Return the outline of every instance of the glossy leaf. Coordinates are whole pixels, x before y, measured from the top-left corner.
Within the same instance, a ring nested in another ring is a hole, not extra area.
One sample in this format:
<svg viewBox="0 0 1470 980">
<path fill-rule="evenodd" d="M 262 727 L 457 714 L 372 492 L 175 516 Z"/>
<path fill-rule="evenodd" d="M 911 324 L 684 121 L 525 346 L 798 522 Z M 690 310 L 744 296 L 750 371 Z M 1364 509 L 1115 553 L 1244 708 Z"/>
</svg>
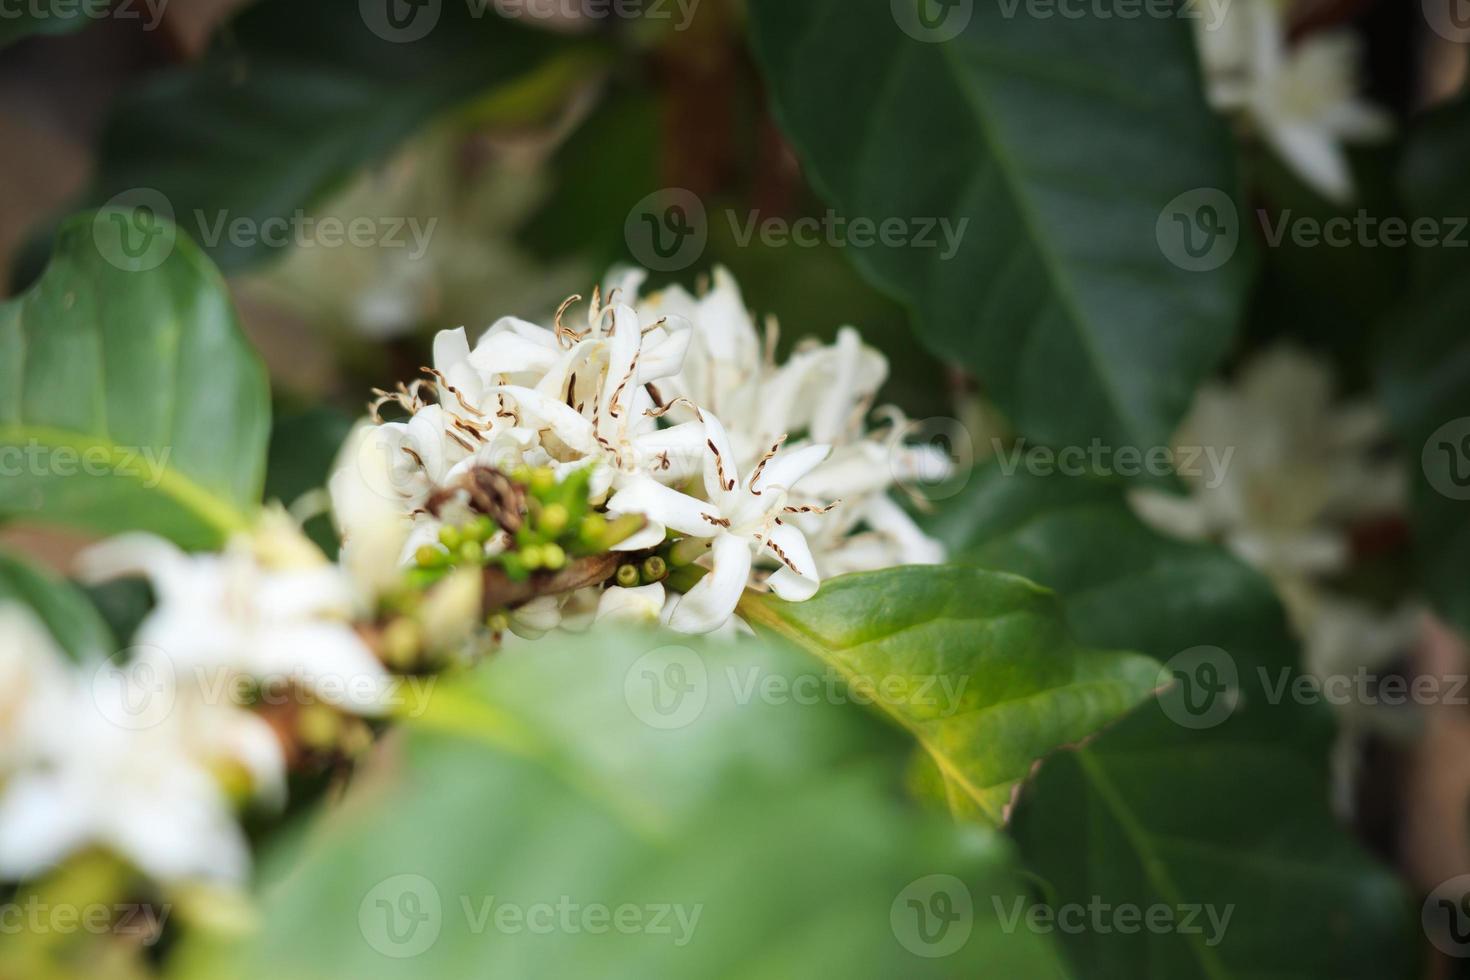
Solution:
<svg viewBox="0 0 1470 980">
<path fill-rule="evenodd" d="M 971 368 L 1020 431 L 1035 441 L 1057 444 L 1166 445 L 1195 388 L 1225 353 L 1236 328 L 1252 270 L 1248 247 L 1226 251 L 1242 229 L 1230 212 L 1236 180 L 1226 128 L 1204 102 L 1187 18 L 1038 17 L 1005 2 L 919 6 L 926 0 L 855 4 L 842 0 L 752 0 L 752 37 L 783 128 L 800 153 L 814 182 L 847 222 L 896 222 L 907 234 L 868 242 L 849 236 L 851 257 L 872 281 L 910 305 L 925 343 Z M 1223 264 L 1205 271 L 1186 271 L 1170 218 L 1195 219 L 1207 205 L 1224 220 L 1224 237 L 1209 238 Z M 945 244 L 944 222 L 958 245 Z"/>
<path fill-rule="evenodd" d="M 1148 697 L 1158 680 L 1158 664 L 1137 654 L 1085 650 L 1070 637 L 1052 594 L 1023 579 L 957 566 L 914 566 L 841 577 L 824 583 L 815 597 L 801 604 L 750 595 L 740 606 L 744 617 L 805 649 L 838 674 L 862 701 L 870 703 L 909 732 L 941 773 L 951 810 L 999 824 L 1016 786 L 1037 759 L 1058 747 L 1089 736 Z"/>
<path fill-rule="evenodd" d="M 54 258 L 43 278 L 26 293 L 0 308 L 0 454 L 7 473 L 0 481 L 0 516 L 31 522 L 68 525 L 103 533 L 144 528 L 190 546 L 210 546 L 246 524 L 261 498 L 270 410 L 263 366 L 241 333 L 226 287 L 209 261 L 175 228 L 141 211 L 112 211 L 74 218 L 63 228 Z"/>
<path fill-rule="evenodd" d="M 300 843 L 269 864 L 261 930 L 232 950 L 186 950 L 178 976 L 442 978 L 477 976 L 719 977 L 823 973 L 882 976 L 1061 976 L 1048 940 L 1023 930 L 1004 933 L 995 912 L 1023 894 L 1002 839 L 978 828 L 960 828 L 902 802 L 890 787 L 902 745 L 883 724 L 845 705 L 773 697 L 771 682 L 795 683 L 808 664 L 795 654 L 755 646 L 707 646 L 669 635 L 600 633 L 596 638 L 508 651 L 463 680 L 433 691 L 423 717 L 404 721 L 408 735 L 363 776 L 357 791 Z M 910 927 L 935 893 L 935 881 L 959 888 L 946 925 L 932 918 L 927 941 Z"/>
<path fill-rule="evenodd" d="M 1025 574 L 1056 589 L 1081 640 L 1091 644 L 1132 646 L 1166 662 L 1194 647 L 1224 650 L 1237 673 L 1233 709 L 1212 727 L 1184 728 L 1157 704 L 1139 710 L 1082 748 L 1049 756 L 1018 802 L 1011 830 L 1054 904 L 1099 902 L 1140 908 L 1197 906 L 1193 930 L 1086 930 L 1061 937 L 1078 977 L 1379 977 L 1408 975 L 1411 927 L 1402 885 L 1367 856 L 1330 815 L 1327 757 L 1332 729 L 1327 711 L 1272 694 L 1297 675 L 1294 646 L 1270 586 L 1263 578 L 1217 548 L 1164 539 L 1137 522 L 1116 490 L 1077 478 L 1001 474 L 995 466 L 978 472 L 966 495 L 937 527 L 968 561 Z M 1227 920 L 1222 930 L 1211 929 L 1206 907 Z"/>
</svg>

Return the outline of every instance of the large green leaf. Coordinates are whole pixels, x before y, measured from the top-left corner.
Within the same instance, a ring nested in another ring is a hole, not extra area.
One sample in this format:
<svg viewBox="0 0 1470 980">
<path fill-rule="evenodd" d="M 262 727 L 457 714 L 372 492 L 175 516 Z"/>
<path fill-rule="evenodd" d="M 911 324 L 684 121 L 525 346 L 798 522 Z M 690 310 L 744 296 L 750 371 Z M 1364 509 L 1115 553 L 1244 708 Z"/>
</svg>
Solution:
<svg viewBox="0 0 1470 980">
<path fill-rule="evenodd" d="M 1412 487 L 1414 533 L 1423 589 L 1460 628 L 1470 630 L 1470 589 L 1464 571 L 1470 555 L 1470 334 L 1464 327 L 1470 305 L 1470 234 L 1462 217 L 1470 214 L 1470 188 L 1464 177 L 1470 162 L 1470 97 L 1464 97 L 1421 120 L 1405 151 L 1400 189 L 1414 219 L 1428 219 L 1447 234 L 1454 233 L 1461 247 L 1418 248 L 1412 254 L 1410 295 L 1383 325 L 1380 388 L 1400 440 Z"/>
<path fill-rule="evenodd" d="M 497 15 L 493 5 L 456 2 L 301 3 L 296 0 L 262 0 L 235 17 L 199 62 L 158 76 L 120 101 L 104 132 L 91 200 L 98 205 L 122 194 L 129 203 L 145 188 L 159 192 L 176 218 L 227 273 L 279 251 L 298 237 L 285 223 L 320 201 L 360 166 L 378 160 L 440 113 L 527 74 L 563 43 L 547 32 L 525 29 Z M 413 244 L 405 229 L 382 226 L 384 246 Z M 304 223 L 300 232 L 321 247 L 331 247 L 325 231 L 319 241 Z M 401 28 L 384 16 L 402 15 Z"/>
<path fill-rule="evenodd" d="M 115 652 L 115 644 L 108 627 L 86 596 L 69 583 L 50 574 L 42 572 L 7 554 L 0 553 L 0 603 L 11 601 L 18 602 L 30 608 L 50 631 L 65 650 L 75 658 L 109 656 Z"/>
<path fill-rule="evenodd" d="M 469 677 L 432 693 L 424 717 L 406 722 L 407 736 L 307 838 L 266 865 L 262 928 L 231 951 L 186 950 L 180 976 L 304 978 L 618 977 L 903 976 L 1056 977 L 1061 973 L 1047 940 L 1022 929 L 1005 934 L 995 913 L 1023 896 L 1003 840 L 977 827 L 959 827 L 902 801 L 895 780 L 905 745 L 885 725 L 845 705 L 772 696 L 773 680 L 794 685 L 809 665 L 803 657 L 750 644 L 720 648 L 665 634 L 614 634 L 508 651 Z M 948 927 L 933 918 L 928 941 L 914 931 L 915 915 L 948 913 Z M 627 905 L 625 928 L 589 919 Z"/>
<path fill-rule="evenodd" d="M 1296 674 L 1294 650 L 1281 609 L 1265 579 L 1216 548 L 1163 539 L 1137 522 L 1115 489 L 1077 478 L 1004 475 L 995 467 L 979 471 L 961 505 L 936 528 L 967 560 L 1025 574 L 1056 589 L 1081 640 L 1097 645 L 1130 645 L 1164 661 L 1198 646 L 1224 650 L 1239 676 L 1234 710 L 1212 727 L 1184 728 L 1157 705 L 1140 710 L 1084 747 L 1050 756 L 1018 802 L 1012 826 L 1028 866 L 1045 880 L 1054 905 L 1208 906 L 1229 919 L 1219 943 L 1202 909 L 1196 920 L 1204 932 L 1089 930 L 1060 937 L 1079 977 L 1382 977 L 1406 975 L 1411 931 L 1402 887 L 1337 826 L 1330 814 L 1326 758 L 1331 725 L 1325 711 L 1272 698 L 1272 691 Z"/>
<path fill-rule="evenodd" d="M 794 604 L 770 597 L 748 597 L 740 609 L 747 619 L 788 639 L 821 660 L 857 694 L 909 731 L 941 774 L 951 811 L 1000 823 L 1016 786 L 1038 758 L 1062 745 L 1083 739 L 1148 697 L 1158 680 L 1158 664 L 1135 654 L 1085 650 L 1070 637 L 1052 594 L 1024 579 L 959 566 L 914 566 L 841 577 L 825 583 L 814 599 Z"/>
<path fill-rule="evenodd" d="M 260 502 L 270 411 L 264 367 L 241 333 L 224 283 L 196 247 L 172 226 L 137 210 L 101 212 L 73 219 L 64 226 L 49 270 L 28 292 L 0 308 L 0 465 L 0 517 L 80 527 L 104 533 L 139 528 L 166 535 L 188 546 L 208 546 L 246 524 Z"/>
<path fill-rule="evenodd" d="M 1105 18 L 1078 8 L 1076 17 L 1035 18 L 1013 4 L 752 0 L 750 7 L 755 48 L 771 86 L 777 116 L 811 171 L 812 179 L 848 221 L 897 219 L 916 233 L 941 218 L 963 233 L 957 251 L 896 243 L 849 246 L 853 258 L 872 280 L 910 305 L 926 342 L 974 370 L 1020 431 L 1039 442 L 1086 444 L 1095 436 L 1112 445 L 1164 446 L 1194 391 L 1229 346 L 1245 297 L 1252 264 L 1245 249 L 1212 271 L 1186 271 L 1169 235 L 1212 207 L 1230 230 L 1217 241 L 1222 259 L 1241 227 L 1229 200 L 1237 184 L 1229 135 L 1203 101 L 1187 18 Z M 946 41 L 923 41 L 918 5 L 965 29 Z"/>
</svg>

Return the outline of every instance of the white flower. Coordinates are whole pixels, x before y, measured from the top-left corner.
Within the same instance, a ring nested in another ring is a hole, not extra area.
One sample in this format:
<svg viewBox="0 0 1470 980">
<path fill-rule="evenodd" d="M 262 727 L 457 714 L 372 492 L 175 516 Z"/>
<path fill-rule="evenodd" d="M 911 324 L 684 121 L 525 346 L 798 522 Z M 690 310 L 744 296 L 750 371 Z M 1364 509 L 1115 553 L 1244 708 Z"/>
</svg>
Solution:
<svg viewBox="0 0 1470 980">
<path fill-rule="evenodd" d="M 610 587 L 602 592 L 596 614 L 596 621 L 600 623 L 611 622 L 650 624 L 658 622 L 666 604 L 666 589 L 661 583 L 632 587 Z"/>
<path fill-rule="evenodd" d="M 1130 497 L 1141 517 L 1160 530 L 1185 538 L 1219 537 L 1243 560 L 1271 576 L 1294 613 L 1310 601 L 1314 578 L 1344 569 L 1351 555 L 1347 524 L 1356 518 L 1393 512 L 1403 505 L 1404 487 L 1399 467 L 1373 453 L 1385 434 L 1381 418 L 1367 405 L 1335 403 L 1331 373 L 1326 365 L 1288 346 L 1270 349 L 1245 367 L 1234 385 L 1211 384 L 1203 387 L 1176 440 L 1179 458 L 1200 460 L 1198 467 L 1182 474 L 1191 489 L 1186 498 L 1139 490 Z"/>
<path fill-rule="evenodd" d="M 706 500 L 700 500 L 667 487 L 648 477 L 631 479 L 607 504 L 613 512 L 646 514 L 651 521 L 690 537 L 711 539 L 709 571 L 675 606 L 667 624 L 679 632 L 702 633 L 721 627 L 732 614 L 750 578 L 754 551 L 765 551 L 781 565 L 765 582 L 780 597 L 801 602 L 816 592 L 820 578 L 804 535 L 796 526 L 782 519 L 800 510 L 787 504 L 790 488 L 826 458 L 829 446 L 811 446 L 782 454 L 774 444 L 745 479 L 740 476 L 725 429 L 713 414 L 701 413 L 707 436 L 703 481 Z"/>
<path fill-rule="evenodd" d="M 18 654 L 31 660 L 23 730 L 6 732 L 20 737 L 22 752 L 8 757 L 10 771 L 0 790 L 0 878 L 12 880 L 38 876 L 73 852 L 98 844 L 111 849 L 157 880 L 205 877 L 240 881 L 248 865 L 248 852 L 228 798 L 217 776 L 222 765 L 241 767 L 256 791 L 279 799 L 284 787 L 284 759 L 275 735 L 262 720 L 232 707 L 209 705 L 193 695 L 170 701 L 160 716 L 139 716 L 137 707 L 158 692 L 137 687 L 138 674 L 93 663 L 68 670 L 50 638 L 26 611 L 11 606 L 0 610 L 5 627 L 3 663 L 13 668 Z"/>
<path fill-rule="evenodd" d="M 103 543 L 83 554 L 83 574 L 93 581 L 135 573 L 149 577 L 158 602 L 139 628 L 135 641 L 160 673 L 176 678 L 191 675 L 209 683 L 221 683 L 233 673 L 268 683 L 291 682 L 331 705 L 357 713 L 374 714 L 383 710 L 392 679 L 348 622 L 358 598 L 347 575 L 316 553 L 313 564 L 274 567 L 249 535 L 235 538 L 221 554 L 188 555 L 160 538 L 133 533 Z"/>
<path fill-rule="evenodd" d="M 0 777 L 32 756 L 44 734 L 67 705 L 69 694 L 68 665 L 50 635 L 31 612 L 16 602 L 0 602 Z"/>
<path fill-rule="evenodd" d="M 1333 201 L 1345 201 L 1353 195 L 1352 177 L 1342 142 L 1383 138 L 1391 128 L 1385 114 L 1356 97 L 1357 41 L 1349 30 L 1335 30 L 1314 34 L 1288 45 L 1287 6 L 1277 0 L 1238 0 L 1227 5 L 1223 22 L 1212 26 L 1204 19 L 1195 20 L 1210 102 L 1219 110 L 1244 112 L 1264 139 L 1311 185 Z"/>
</svg>

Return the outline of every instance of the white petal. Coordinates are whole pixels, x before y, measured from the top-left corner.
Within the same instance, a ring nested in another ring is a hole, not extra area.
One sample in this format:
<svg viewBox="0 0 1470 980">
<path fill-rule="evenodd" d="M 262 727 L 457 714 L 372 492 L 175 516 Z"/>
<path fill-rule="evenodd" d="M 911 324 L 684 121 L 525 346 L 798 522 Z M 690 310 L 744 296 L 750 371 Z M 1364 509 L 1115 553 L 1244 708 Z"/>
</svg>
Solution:
<svg viewBox="0 0 1470 980">
<path fill-rule="evenodd" d="M 468 355 L 468 362 L 476 369 L 490 376 L 533 374 L 539 375 L 551 369 L 561 352 L 553 333 L 538 326 L 516 318 L 504 318 L 492 326 Z"/>
<path fill-rule="evenodd" d="M 638 372 L 638 383 L 645 384 L 678 374 L 682 368 L 693 337 L 693 327 L 684 317 L 668 316 L 662 322 L 662 326 L 654 328 L 644 337 Z"/>
<path fill-rule="evenodd" d="M 728 497 L 738 489 L 740 482 L 735 453 L 723 423 L 710 412 L 700 411 L 700 418 L 705 426 L 708 451 L 704 461 L 704 477 L 706 492 L 712 501 L 720 501 Z"/>
<path fill-rule="evenodd" d="M 393 682 L 383 665 L 368 649 L 358 635 L 347 624 L 323 623 L 296 624 L 268 631 L 261 639 L 255 656 L 257 676 L 273 679 L 292 678 L 327 704 L 358 714 L 375 715 L 385 710 Z"/>
<path fill-rule="evenodd" d="M 650 473 L 661 482 L 678 485 L 700 471 L 707 453 L 705 428 L 702 422 L 686 422 L 663 429 L 657 429 L 637 437 L 632 441 L 636 462 L 639 468 Z"/>
<path fill-rule="evenodd" d="M 137 575 L 146 576 L 156 581 L 162 581 L 180 574 L 188 563 L 187 555 L 170 542 L 151 534 L 137 532 L 116 536 L 83 551 L 77 558 L 78 575 L 86 583 L 93 584 L 121 577 Z"/>
<path fill-rule="evenodd" d="M 607 508 L 613 514 L 639 514 L 681 533 L 697 537 L 712 537 L 718 528 L 707 518 L 715 516 L 710 505 L 666 486 L 645 475 L 637 475 L 627 479 L 621 488 L 608 501 Z"/>
<path fill-rule="evenodd" d="M 815 563 L 803 533 L 791 524 L 776 526 L 767 536 L 763 545 L 782 562 L 782 567 L 768 578 L 767 583 L 778 596 L 789 601 L 804 601 L 816 593 L 820 583 Z"/>
<path fill-rule="evenodd" d="M 752 560 L 751 548 L 745 540 L 729 534 L 721 534 L 713 541 L 711 570 L 680 600 L 669 620 L 669 627 L 679 632 L 695 634 L 710 632 L 725 624 L 733 613 L 748 581 Z"/>
<path fill-rule="evenodd" d="M 566 445 L 579 452 L 591 454 L 600 452 L 590 420 L 580 414 L 563 402 L 532 389 L 515 386 L 505 386 L 494 390 L 504 392 L 515 400 L 517 406 L 525 417 L 526 424 L 539 429 L 550 429 Z"/>
<path fill-rule="evenodd" d="M 660 582 L 648 585 L 630 588 L 610 587 L 602 592 L 596 614 L 596 621 L 643 623 L 657 622 L 665 604 L 666 596 L 665 588 Z"/>
<path fill-rule="evenodd" d="M 49 773 L 20 773 L 10 778 L 0 799 L 0 879 L 15 880 L 35 877 L 86 843 L 88 835 L 89 807 L 58 775 Z"/>
<path fill-rule="evenodd" d="M 763 492 L 770 488 L 777 487 L 789 490 L 795 486 L 801 479 L 826 460 L 831 451 L 830 445 L 814 445 L 779 453 L 768 463 L 751 487 L 752 491 Z"/>
</svg>

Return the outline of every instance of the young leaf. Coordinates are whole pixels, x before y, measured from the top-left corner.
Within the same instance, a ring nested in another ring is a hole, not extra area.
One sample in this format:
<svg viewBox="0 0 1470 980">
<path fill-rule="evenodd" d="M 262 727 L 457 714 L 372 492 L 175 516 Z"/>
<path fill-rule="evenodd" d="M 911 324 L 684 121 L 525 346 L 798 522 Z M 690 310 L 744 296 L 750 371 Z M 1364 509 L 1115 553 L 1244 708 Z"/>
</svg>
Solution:
<svg viewBox="0 0 1470 980">
<path fill-rule="evenodd" d="M 1010 3 L 961 3 L 752 0 L 753 43 L 772 91 L 776 114 L 823 194 L 845 218 L 851 257 L 873 282 L 909 304 L 924 342 L 973 370 L 1020 431 L 1037 441 L 1056 444 L 1165 445 L 1197 386 L 1225 352 L 1236 328 L 1252 270 L 1246 251 L 1231 253 L 1240 237 L 1232 149 L 1224 126 L 1203 101 L 1188 20 L 1177 18 L 1034 17 Z M 1216 268 L 1188 271 L 1195 247 Z M 862 221 L 880 231 L 866 244 L 854 231 Z"/>
<path fill-rule="evenodd" d="M 432 691 L 421 718 L 406 721 L 407 739 L 360 780 L 359 792 L 263 872 L 270 887 L 260 931 L 225 951 L 186 950 L 179 976 L 441 978 L 481 976 L 687 977 L 801 975 L 1060 977 L 1048 938 L 1004 924 L 999 914 L 1025 900 L 1002 840 L 976 827 L 960 828 L 903 802 L 891 787 L 903 747 L 881 723 L 847 705 L 798 702 L 788 688 L 806 671 L 804 657 L 750 643 L 723 648 L 668 634 L 604 634 L 505 653 L 467 677 Z"/>
<path fill-rule="evenodd" d="M 186 546 L 208 547 L 247 524 L 261 497 L 270 411 L 266 376 L 258 358 L 241 333 L 225 285 L 207 259 L 174 227 L 141 210 L 100 212 L 71 219 L 63 228 L 48 272 L 28 291 L 0 309 L 0 517 L 74 526 L 104 533 L 140 528 L 165 535 Z"/>
<path fill-rule="evenodd" d="M 965 499 L 937 527 L 964 560 L 1029 575 L 1057 589 L 1068 616 L 1084 643 L 1133 646 L 1165 662 L 1192 648 L 1212 646 L 1226 653 L 1237 677 L 1231 710 L 1208 727 L 1186 728 L 1156 705 L 1141 709 L 1082 748 L 1052 755 L 1020 796 L 1011 827 L 1029 868 L 1045 880 L 1053 905 L 1166 906 L 1177 917 L 1190 913 L 1197 929 L 1086 930 L 1061 937 L 1077 976 L 1375 977 L 1407 975 L 1411 929 L 1402 885 L 1368 857 L 1330 815 L 1327 757 L 1332 732 L 1325 707 L 1297 704 L 1284 694 L 1299 672 L 1282 611 L 1267 580 L 1216 548 L 1161 538 L 1134 519 L 1117 490 L 1078 478 L 1005 475 L 993 467 L 977 472 Z"/>
<path fill-rule="evenodd" d="M 843 577 L 825 582 L 815 597 L 799 604 L 750 594 L 739 609 L 752 624 L 769 629 L 820 659 L 844 679 L 857 701 L 869 702 L 909 732 L 941 773 L 951 811 L 999 824 L 1015 788 L 1037 759 L 1065 744 L 1085 738 L 1149 697 L 1158 680 L 1158 665 L 1142 655 L 1085 650 L 1068 633 L 1053 595 L 1025 579 L 958 566 L 911 566 Z"/>
</svg>

